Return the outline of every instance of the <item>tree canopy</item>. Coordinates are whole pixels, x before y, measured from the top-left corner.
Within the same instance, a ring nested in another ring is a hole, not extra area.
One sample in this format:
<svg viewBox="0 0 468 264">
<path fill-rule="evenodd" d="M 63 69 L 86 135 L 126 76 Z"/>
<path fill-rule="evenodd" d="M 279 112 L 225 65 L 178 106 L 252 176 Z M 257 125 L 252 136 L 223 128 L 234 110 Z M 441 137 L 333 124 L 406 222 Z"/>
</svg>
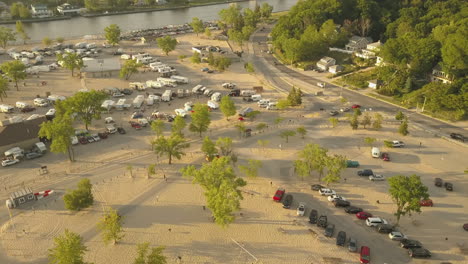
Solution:
<svg viewBox="0 0 468 264">
<path fill-rule="evenodd" d="M 165 36 L 157 39 L 157 43 L 158 47 L 166 54 L 166 57 L 171 51 L 175 50 L 175 49 L 177 45 L 177 41 L 176 39 L 169 36 Z"/>
<path fill-rule="evenodd" d="M 51 140 L 50 151 L 56 153 L 67 153 L 68 157 L 70 161 L 74 161 L 74 153 L 72 147 L 71 137 L 74 136 L 75 131 L 73 127 L 71 117 L 68 115 L 60 115 L 56 114 L 56 117 L 51 121 L 44 122 L 40 125 L 40 129 L 38 135 L 39 137 L 43 137 Z M 55 109 L 64 109 L 61 102 L 56 102 Z"/>
<path fill-rule="evenodd" d="M 64 234 L 54 238 L 54 248 L 49 249 L 48 259 L 49 257 L 50 264 L 71 264 L 69 263 L 78 264 L 87 264 L 84 261 L 84 255 L 87 249 L 82 240 L 81 236 L 66 229 L 65 228 Z"/>
<path fill-rule="evenodd" d="M 176 134 L 174 134 L 168 137 L 161 136 L 155 139 L 152 143 L 154 147 L 154 151 L 159 155 L 167 155 L 168 159 L 168 164 L 172 164 L 172 158 L 174 157 L 180 160 L 183 155 L 185 155 L 184 149 L 188 148 L 190 145 L 185 139 Z"/>
<path fill-rule="evenodd" d="M 65 110 L 71 115 L 72 114 L 76 115 L 75 118 L 80 120 L 85 124 L 86 130 L 88 127 L 92 122 L 93 119 L 100 119 L 102 111 L 105 110 L 101 106 L 102 102 L 107 98 L 107 94 L 100 91 L 92 90 L 87 92 L 76 92 L 73 96 L 69 97 L 63 102 Z"/>
<path fill-rule="evenodd" d="M 71 75 L 73 76 L 75 68 L 76 69 L 80 69 L 84 66 L 82 58 L 77 54 L 75 53 L 67 53 L 63 54 L 58 54 L 57 56 L 57 60 L 62 62 L 64 68 L 71 70 Z"/>
<path fill-rule="evenodd" d="M 210 113 L 207 105 L 200 104 L 196 104 L 193 108 L 194 112 L 191 116 L 192 117 L 192 121 L 189 126 L 189 130 L 192 132 L 199 133 L 200 138 L 201 137 L 203 132 L 206 132 L 211 122 L 210 117 Z"/>
<path fill-rule="evenodd" d="M 204 25 L 202 20 L 201 20 L 197 17 L 193 17 L 191 22 L 190 25 L 193 29 L 193 30 L 196 34 L 198 37 L 199 33 L 205 32 L 204 31 Z"/>
<path fill-rule="evenodd" d="M 231 97 L 226 95 L 221 98 L 220 107 L 220 109 L 221 111 L 228 121 L 229 121 L 229 117 L 234 116 L 236 113 L 236 108 L 234 102 L 231 98 Z"/>
<path fill-rule="evenodd" d="M 15 35 L 12 29 L 6 27 L 0 26 L 0 43 L 1 47 L 5 49 L 9 41 L 15 41 L 16 39 Z"/>
<path fill-rule="evenodd" d="M 150 250 L 150 244 L 151 243 L 147 242 L 146 243 L 142 243 L 137 245 L 137 256 L 133 263 L 134 264 L 166 264 L 167 262 L 167 258 L 163 255 L 163 251 L 165 248 L 164 246 L 154 247 L 153 246 Z"/>
<path fill-rule="evenodd" d="M 17 88 L 17 92 L 19 90 L 18 85 L 18 80 L 24 80 L 27 76 L 25 71 L 26 67 L 21 61 L 14 60 L 12 61 L 7 61 L 1 64 L 0 68 L 3 72 L 7 76 L 12 80 L 15 82 L 15 87 Z"/>
<path fill-rule="evenodd" d="M 113 46 L 114 46 L 119 43 L 120 40 L 121 30 L 119 26 L 115 24 L 112 24 L 105 28 L 104 27 L 105 36 L 105 40 L 106 38 L 107 42 Z"/>
<path fill-rule="evenodd" d="M 107 244 L 112 241 L 114 245 L 124 237 L 122 228 L 123 218 L 115 209 L 109 208 L 101 218 L 99 224 L 98 222 L 98 227 L 102 233 L 103 243 Z"/>
<path fill-rule="evenodd" d="M 129 59 L 131 60 L 126 60 L 122 66 L 118 77 L 128 80 L 133 74 L 138 72 L 138 67 L 139 67 L 143 66 L 135 60 L 137 59 Z"/>
<path fill-rule="evenodd" d="M 64 197 L 63 197 L 66 208 L 72 211 L 79 211 L 84 208 L 91 206 L 94 202 L 94 198 L 92 192 L 92 185 L 89 179 L 82 179 L 79 183 L 78 181 L 77 189 L 73 190 L 68 190 Z"/>
</svg>

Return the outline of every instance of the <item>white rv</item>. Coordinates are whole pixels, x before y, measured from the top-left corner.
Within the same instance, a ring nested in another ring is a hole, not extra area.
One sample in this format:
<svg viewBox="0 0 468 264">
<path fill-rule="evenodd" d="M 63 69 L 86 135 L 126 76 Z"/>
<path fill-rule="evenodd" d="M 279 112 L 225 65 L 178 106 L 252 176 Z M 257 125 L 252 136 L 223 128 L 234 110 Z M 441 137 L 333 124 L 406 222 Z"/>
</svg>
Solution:
<svg viewBox="0 0 468 264">
<path fill-rule="evenodd" d="M 253 90 L 241 90 L 240 95 L 240 96 L 245 97 L 250 97 L 255 94 L 255 91 Z"/>
<path fill-rule="evenodd" d="M 124 108 L 124 104 L 125 106 L 126 99 L 119 99 L 117 103 L 115 105 L 116 110 L 123 110 Z"/>
<path fill-rule="evenodd" d="M 48 98 L 49 101 L 53 103 L 55 103 L 57 101 L 62 101 L 66 99 L 66 97 L 65 96 L 55 95 L 49 95 Z"/>
<path fill-rule="evenodd" d="M 171 99 L 172 91 L 170 90 L 166 90 L 161 97 L 161 100 L 165 102 L 169 102 Z"/>
<path fill-rule="evenodd" d="M 185 117 L 187 113 L 184 109 L 175 109 L 176 116 L 177 115 L 183 117 Z"/>
<path fill-rule="evenodd" d="M 135 89 L 138 90 L 146 90 L 147 86 L 145 83 L 137 82 L 132 82 L 130 83 L 129 84 L 129 88 Z"/>
<path fill-rule="evenodd" d="M 41 98 L 36 98 L 33 100 L 34 104 L 34 105 L 44 107 L 48 105 L 48 100 Z"/>
<path fill-rule="evenodd" d="M 221 94 L 220 92 L 216 92 L 212 94 L 211 99 L 212 101 L 219 102 L 221 99 Z"/>
<path fill-rule="evenodd" d="M 0 107 L 0 112 L 6 113 L 10 113 L 13 112 L 14 108 L 12 106 L 4 104 L 1 104 Z"/>
<path fill-rule="evenodd" d="M 15 106 L 20 109 L 25 108 L 29 106 L 27 103 L 18 101 L 19 102 L 16 102 Z"/>
<path fill-rule="evenodd" d="M 140 108 L 142 105 L 144 101 L 144 97 L 143 95 L 139 95 L 137 96 L 136 96 L 132 103 L 134 108 Z"/>
<path fill-rule="evenodd" d="M 150 57 L 145 57 L 141 58 L 137 58 L 136 62 L 139 63 L 144 64 L 148 64 L 152 62 L 154 62 L 154 58 Z"/>
<path fill-rule="evenodd" d="M 152 80 L 148 80 L 147 82 L 146 80 L 146 85 L 147 87 L 156 88 L 162 88 L 163 86 L 163 84 L 161 82 Z"/>
<path fill-rule="evenodd" d="M 204 86 L 202 85 L 198 84 L 200 85 L 196 85 L 196 86 L 192 88 L 192 93 L 198 93 L 198 91 Z"/>
<path fill-rule="evenodd" d="M 154 104 L 154 98 L 149 96 L 148 97 L 146 100 L 146 105 L 150 106 Z"/>
<path fill-rule="evenodd" d="M 107 110 L 108 111 L 112 109 L 113 106 L 114 108 L 115 102 L 116 101 L 110 100 L 105 100 L 101 105 L 101 107 Z"/>
<path fill-rule="evenodd" d="M 251 96 L 252 101 L 257 102 L 261 100 L 262 98 L 260 94 L 255 94 Z"/>
<path fill-rule="evenodd" d="M 212 109 L 218 109 L 219 107 L 219 103 L 215 101 L 211 100 L 210 99 L 207 103 L 208 107 Z"/>
<path fill-rule="evenodd" d="M 170 78 L 176 81 L 177 83 L 186 84 L 188 83 L 188 78 L 186 77 L 175 75 L 171 76 Z"/>
<path fill-rule="evenodd" d="M 177 85 L 177 81 L 170 78 L 166 78 L 160 77 L 156 79 L 158 80 L 156 81 L 158 81 L 165 85 L 165 86 L 176 87 Z"/>
</svg>

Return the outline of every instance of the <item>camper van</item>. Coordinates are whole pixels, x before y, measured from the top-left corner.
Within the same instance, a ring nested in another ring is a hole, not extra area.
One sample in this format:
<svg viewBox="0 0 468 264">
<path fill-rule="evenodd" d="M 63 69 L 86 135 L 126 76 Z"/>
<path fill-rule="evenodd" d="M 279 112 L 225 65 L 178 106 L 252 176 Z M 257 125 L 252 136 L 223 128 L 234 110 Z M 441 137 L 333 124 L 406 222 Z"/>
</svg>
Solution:
<svg viewBox="0 0 468 264">
<path fill-rule="evenodd" d="M 48 98 L 49 101 L 53 103 L 55 103 L 57 101 L 62 101 L 66 99 L 66 97 L 65 96 L 55 95 L 49 95 Z"/>
<path fill-rule="evenodd" d="M 19 102 L 16 102 L 15 106 L 20 109 L 21 109 L 25 108 L 29 106 L 27 103 L 18 101 Z"/>
<path fill-rule="evenodd" d="M 176 116 L 177 115 L 183 117 L 185 117 L 187 113 L 184 109 L 175 109 Z"/>
<path fill-rule="evenodd" d="M 119 99 L 117 103 L 115 105 L 116 110 L 123 110 L 124 108 L 124 104 L 125 106 L 126 99 Z"/>
<path fill-rule="evenodd" d="M 380 158 L 381 153 L 379 148 L 375 147 L 373 147 L 371 151 L 371 154 L 373 158 Z"/>
<path fill-rule="evenodd" d="M 18 147 L 14 147 L 4 152 L 5 157 L 14 157 L 12 158 L 16 159 L 24 157 L 24 150 Z"/>
<path fill-rule="evenodd" d="M 262 98 L 260 94 L 255 94 L 251 96 L 252 101 L 257 102 L 261 100 Z"/>
<path fill-rule="evenodd" d="M 12 106 L 4 104 L 1 104 L 0 107 L 0 112 L 7 113 L 12 113 L 14 109 Z"/>
<path fill-rule="evenodd" d="M 268 110 L 277 110 L 277 102 L 269 102 L 266 108 Z"/>
<path fill-rule="evenodd" d="M 219 92 L 214 92 L 216 93 L 212 94 L 211 99 L 212 101 L 219 102 L 221 99 L 221 93 Z"/>
<path fill-rule="evenodd" d="M 192 93 L 198 93 L 198 92 L 203 86 L 204 85 L 199 85 L 201 84 L 197 85 L 193 88 L 192 89 Z"/>
<path fill-rule="evenodd" d="M 248 107 L 241 109 L 239 112 L 239 116 L 245 117 L 247 114 L 253 111 L 253 109 L 249 107 Z"/>
<path fill-rule="evenodd" d="M 113 108 L 111 107 L 114 107 L 115 103 L 113 100 L 105 100 L 101 105 L 101 107 L 108 111 L 109 111 Z"/>
<path fill-rule="evenodd" d="M 44 107 L 48 105 L 48 100 L 41 98 L 35 98 L 34 101 L 33 100 L 35 106 L 39 106 Z"/>
<path fill-rule="evenodd" d="M 186 77 L 174 75 L 173 74 L 170 78 L 174 80 L 178 83 L 183 84 L 187 84 L 188 82 L 188 78 Z"/>
<path fill-rule="evenodd" d="M 148 64 L 152 62 L 154 62 L 154 58 L 150 57 L 145 57 L 141 58 L 137 58 L 136 62 L 139 63 L 144 64 Z"/>
<path fill-rule="evenodd" d="M 253 90 L 241 90 L 240 92 L 240 96 L 245 97 L 250 97 L 255 94 L 255 91 Z"/>
<path fill-rule="evenodd" d="M 129 83 L 129 88 L 130 88 L 142 91 L 145 90 L 146 90 L 147 86 L 145 83 L 137 82 L 133 82 Z"/>
<path fill-rule="evenodd" d="M 154 104 L 154 98 L 149 96 L 148 97 L 146 100 L 146 105 L 150 106 Z"/>
<path fill-rule="evenodd" d="M 172 91 L 170 90 L 166 90 L 161 97 L 161 100 L 165 102 L 169 102 L 171 99 Z"/>
<path fill-rule="evenodd" d="M 165 78 L 159 77 L 160 78 L 156 78 L 158 79 L 156 80 L 160 82 L 166 86 L 172 87 L 176 87 L 177 85 L 177 81 L 169 78 Z"/>
<path fill-rule="evenodd" d="M 177 97 L 180 98 L 186 97 L 185 96 L 184 89 L 178 89 L 177 92 Z"/>
<path fill-rule="evenodd" d="M 219 103 L 215 101 L 211 100 L 210 99 L 207 103 L 208 107 L 212 109 L 218 109 L 219 107 Z"/>
<path fill-rule="evenodd" d="M 144 97 L 143 95 L 139 95 L 137 96 L 136 96 L 132 103 L 134 108 L 140 108 L 142 105 L 144 101 Z"/>
<path fill-rule="evenodd" d="M 148 80 L 147 82 L 146 80 L 146 85 L 147 87 L 156 88 L 162 88 L 163 86 L 163 84 L 161 82 L 152 80 Z"/>
</svg>

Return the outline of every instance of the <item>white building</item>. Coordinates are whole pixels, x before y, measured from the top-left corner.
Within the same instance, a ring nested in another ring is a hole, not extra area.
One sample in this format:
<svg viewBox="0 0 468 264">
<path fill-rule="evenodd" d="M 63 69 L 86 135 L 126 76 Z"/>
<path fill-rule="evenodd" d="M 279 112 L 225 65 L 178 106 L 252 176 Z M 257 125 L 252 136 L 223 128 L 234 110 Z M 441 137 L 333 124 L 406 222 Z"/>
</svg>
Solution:
<svg viewBox="0 0 468 264">
<path fill-rule="evenodd" d="M 367 43 L 366 49 L 354 52 L 354 55 L 361 58 L 366 59 L 372 59 L 376 58 L 376 54 L 380 51 L 381 44 L 382 45 L 380 41 L 372 43 L 368 44 Z"/>
<path fill-rule="evenodd" d="M 52 11 L 48 9 L 47 5 L 41 4 L 31 4 L 31 13 L 33 17 L 42 18 L 54 16 Z"/>
<path fill-rule="evenodd" d="M 451 84 L 452 82 L 451 78 L 450 78 L 449 74 L 443 71 L 441 66 L 439 65 L 437 65 L 437 66 L 433 68 L 431 76 L 431 82 L 441 82 L 445 84 Z"/>
<path fill-rule="evenodd" d="M 82 10 L 82 8 L 79 8 L 71 5 L 67 3 L 64 4 L 57 7 L 57 10 L 60 14 L 70 16 L 74 16 L 79 15 L 79 14 Z"/>
<path fill-rule="evenodd" d="M 83 60 L 84 67 L 82 68 L 81 72 L 85 73 L 86 77 L 91 78 L 101 77 L 105 77 L 118 76 L 121 68 L 120 60 L 117 58 L 111 58 L 109 59 L 99 59 Z"/>
<path fill-rule="evenodd" d="M 327 71 L 329 67 L 334 65 L 336 64 L 336 60 L 330 57 L 322 57 L 316 64 L 318 68 L 324 71 Z"/>
<path fill-rule="evenodd" d="M 330 73 L 335 74 L 343 71 L 344 69 L 344 67 L 340 65 L 333 65 L 329 67 L 328 70 Z"/>
<path fill-rule="evenodd" d="M 347 45 L 345 46 L 346 50 L 353 51 L 358 51 L 363 49 L 366 48 L 367 44 L 371 43 L 372 41 L 372 39 L 368 37 L 366 37 L 352 36 L 349 41 Z"/>
</svg>

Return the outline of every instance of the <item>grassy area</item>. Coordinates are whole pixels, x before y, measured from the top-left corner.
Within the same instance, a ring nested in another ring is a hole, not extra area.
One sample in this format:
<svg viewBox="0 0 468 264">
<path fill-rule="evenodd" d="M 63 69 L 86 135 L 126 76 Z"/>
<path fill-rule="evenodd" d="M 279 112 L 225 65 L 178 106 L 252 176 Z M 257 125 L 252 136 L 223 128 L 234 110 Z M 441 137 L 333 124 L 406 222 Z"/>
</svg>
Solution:
<svg viewBox="0 0 468 264">
<path fill-rule="evenodd" d="M 344 76 L 341 80 L 346 84 L 350 85 L 352 87 L 363 89 L 367 88 L 368 86 L 368 81 L 377 78 L 377 74 L 374 70 L 370 70 L 368 71 L 360 72 Z"/>
<path fill-rule="evenodd" d="M 289 11 L 282 11 L 280 12 L 275 12 L 271 14 L 271 18 L 274 19 L 279 19 L 279 17 L 283 16 L 287 14 L 288 14 Z"/>
<path fill-rule="evenodd" d="M 352 64 L 352 55 L 335 51 L 329 51 L 327 55 L 328 56 L 335 59 L 336 60 L 336 64 L 341 65 Z"/>
</svg>

